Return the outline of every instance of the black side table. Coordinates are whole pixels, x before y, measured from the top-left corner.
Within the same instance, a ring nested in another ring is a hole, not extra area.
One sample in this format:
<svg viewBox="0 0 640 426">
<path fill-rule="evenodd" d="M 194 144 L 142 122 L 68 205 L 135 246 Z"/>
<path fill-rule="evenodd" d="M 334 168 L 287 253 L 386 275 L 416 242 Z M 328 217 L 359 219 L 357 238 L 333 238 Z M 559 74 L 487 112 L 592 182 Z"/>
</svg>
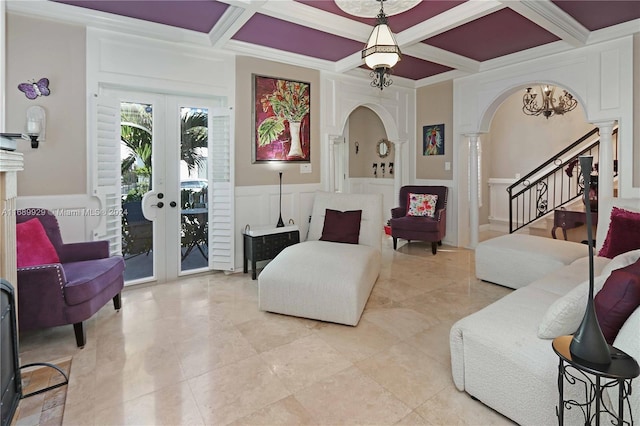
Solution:
<svg viewBox="0 0 640 426">
<path fill-rule="evenodd" d="M 617 421 L 617 425 L 633 425 L 629 398 L 632 379 L 640 375 L 640 368 L 637 362 L 629 355 L 610 345 L 611 363 L 604 366 L 590 363 L 576 359 L 572 359 L 569 348 L 573 336 L 561 336 L 554 339 L 552 344 L 554 352 L 559 356 L 558 386 L 559 392 L 559 404 L 557 408 L 558 421 L 560 426 L 564 425 L 564 409 L 578 408 L 583 412 L 585 425 L 600 425 L 600 414 L 607 414 Z M 564 398 L 563 386 L 566 380 L 568 384 L 583 386 L 585 394 L 583 402 Z M 604 389 L 614 389 L 618 387 L 618 401 L 617 414 L 608 409 L 602 398 Z M 624 418 L 626 410 L 630 418 L 625 422 Z"/>
<path fill-rule="evenodd" d="M 248 262 L 251 261 L 252 271 L 252 279 L 256 280 L 256 262 L 275 258 L 283 249 L 289 246 L 300 242 L 299 229 L 297 225 L 289 225 L 279 228 L 276 227 L 247 229 L 243 232 L 244 236 L 244 249 L 243 272 L 248 273 Z"/>
</svg>

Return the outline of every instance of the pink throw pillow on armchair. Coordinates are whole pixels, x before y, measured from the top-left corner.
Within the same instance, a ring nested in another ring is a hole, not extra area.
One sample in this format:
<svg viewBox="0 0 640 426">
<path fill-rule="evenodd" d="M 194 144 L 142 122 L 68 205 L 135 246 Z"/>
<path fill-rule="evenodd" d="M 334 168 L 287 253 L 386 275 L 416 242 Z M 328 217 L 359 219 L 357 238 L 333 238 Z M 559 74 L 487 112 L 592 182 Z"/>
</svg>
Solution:
<svg viewBox="0 0 640 426">
<path fill-rule="evenodd" d="M 43 226 L 39 219 L 34 218 L 16 225 L 16 236 L 17 268 L 39 265 L 56 263 L 60 262 L 59 257 L 53 245 L 49 239 Z"/>
</svg>

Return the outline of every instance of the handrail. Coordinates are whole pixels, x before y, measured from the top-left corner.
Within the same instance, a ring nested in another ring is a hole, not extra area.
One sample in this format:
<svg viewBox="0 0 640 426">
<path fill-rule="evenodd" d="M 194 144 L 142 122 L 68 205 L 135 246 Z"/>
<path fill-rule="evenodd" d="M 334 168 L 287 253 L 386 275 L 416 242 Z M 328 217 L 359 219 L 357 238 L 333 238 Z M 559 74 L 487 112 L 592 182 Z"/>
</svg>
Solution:
<svg viewBox="0 0 640 426">
<path fill-rule="evenodd" d="M 544 162 L 539 166 L 516 182 L 509 187 L 510 188 L 516 187 L 524 182 L 537 173 L 556 161 L 560 157 L 566 154 L 585 141 L 595 134 L 600 130 L 596 127 L 586 134 L 571 144 L 567 147 Z M 510 191 L 508 188 L 507 190 L 509 193 Z"/>
<path fill-rule="evenodd" d="M 585 146 L 565 160 L 561 158 L 575 150 L 582 144 L 598 132 L 598 128 L 595 128 L 574 142 L 508 187 L 507 191 L 509 195 L 509 232 L 512 233 L 537 220 L 558 208 L 565 205 L 579 197 L 584 192 L 584 184 L 580 178 L 579 170 L 564 169 L 568 165 L 577 162 L 579 156 L 598 150 L 598 157 L 600 142 L 599 138 Z M 531 183 L 530 178 L 544 172 Z M 613 135 L 617 135 L 618 129 L 613 130 Z M 551 188 L 552 194 L 548 193 Z"/>
</svg>

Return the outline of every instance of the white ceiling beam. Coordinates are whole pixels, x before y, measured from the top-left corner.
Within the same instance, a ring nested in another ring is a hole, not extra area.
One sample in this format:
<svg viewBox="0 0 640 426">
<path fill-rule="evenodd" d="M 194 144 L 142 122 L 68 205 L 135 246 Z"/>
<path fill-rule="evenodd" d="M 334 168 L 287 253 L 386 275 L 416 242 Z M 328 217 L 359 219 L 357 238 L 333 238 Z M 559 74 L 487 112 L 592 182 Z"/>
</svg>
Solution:
<svg viewBox="0 0 640 426">
<path fill-rule="evenodd" d="M 574 47 L 580 47 L 586 45 L 589 35 L 589 31 L 577 21 L 549 0 L 503 0 L 503 3 L 514 11 L 548 31 Z"/>
<path fill-rule="evenodd" d="M 277 60 L 279 62 L 302 67 L 330 71 L 334 71 L 334 62 L 310 57 L 263 46 L 259 46 L 246 42 L 235 40 L 230 40 L 225 46 L 225 51 L 229 51 L 237 54 L 259 58 L 271 61 Z"/>
<path fill-rule="evenodd" d="M 480 62 L 461 55 L 456 54 L 424 43 L 416 43 L 406 48 L 401 48 L 403 54 L 443 65 L 452 68 L 471 73 L 480 71 Z"/>
<path fill-rule="evenodd" d="M 210 31 L 208 35 L 212 46 L 217 48 L 221 48 L 247 23 L 256 12 L 257 8 L 253 8 L 241 6 L 240 7 L 230 4 L 228 8 Z"/>
</svg>

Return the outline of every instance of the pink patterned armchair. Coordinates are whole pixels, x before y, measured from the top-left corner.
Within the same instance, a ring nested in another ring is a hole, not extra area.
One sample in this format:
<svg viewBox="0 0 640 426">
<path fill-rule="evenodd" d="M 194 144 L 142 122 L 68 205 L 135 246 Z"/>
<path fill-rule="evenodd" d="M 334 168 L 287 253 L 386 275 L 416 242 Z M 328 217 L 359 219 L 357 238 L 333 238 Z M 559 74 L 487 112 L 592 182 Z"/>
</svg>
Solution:
<svg viewBox="0 0 640 426">
<path fill-rule="evenodd" d="M 63 243 L 57 219 L 52 213 L 44 209 L 27 209 L 17 212 L 16 218 L 17 226 L 24 225 L 30 220 L 36 218 L 41 222 L 42 227 L 29 225 L 30 229 L 44 229 L 46 236 L 40 238 L 48 238 L 49 243 L 40 246 L 52 246 L 57 260 L 25 266 L 18 265 L 17 279 L 19 328 L 23 331 L 73 324 L 78 347 L 84 347 L 86 338 L 83 322 L 91 317 L 112 299 L 116 311 L 121 307 L 121 292 L 124 282 L 123 274 L 125 266 L 122 256 L 110 256 L 108 241 L 100 241 L 73 243 L 67 244 Z M 41 250 L 39 245 L 33 243 L 38 237 L 33 233 L 25 236 L 25 244 L 30 243 L 29 252 L 35 252 Z M 18 229 L 18 244 L 20 248 L 20 233 L 22 228 Z"/>
<path fill-rule="evenodd" d="M 397 250 L 397 241 L 399 237 L 408 241 L 414 240 L 432 242 L 432 252 L 435 256 L 437 252 L 437 246 L 441 244 L 446 232 L 446 211 L 448 188 L 444 186 L 404 186 L 400 189 L 399 200 L 400 206 L 391 209 L 392 217 L 390 221 L 391 232 L 394 250 Z M 434 217 L 426 216 L 413 216 L 407 215 L 409 193 L 418 194 L 433 194 L 438 196 L 435 207 L 435 212 Z"/>
</svg>

